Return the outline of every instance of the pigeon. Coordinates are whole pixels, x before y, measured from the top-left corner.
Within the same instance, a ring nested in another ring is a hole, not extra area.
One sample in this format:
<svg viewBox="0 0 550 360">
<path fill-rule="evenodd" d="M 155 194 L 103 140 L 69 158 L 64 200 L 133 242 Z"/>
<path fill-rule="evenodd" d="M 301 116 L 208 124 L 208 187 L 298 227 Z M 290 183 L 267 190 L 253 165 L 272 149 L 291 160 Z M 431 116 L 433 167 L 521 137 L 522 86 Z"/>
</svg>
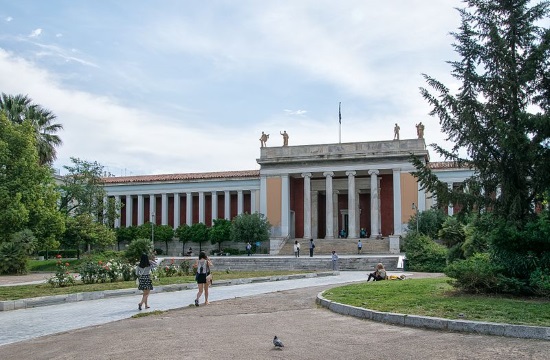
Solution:
<svg viewBox="0 0 550 360">
<path fill-rule="evenodd" d="M 283 343 L 279 340 L 277 336 L 274 336 L 273 343 L 276 348 L 280 348 L 284 347 Z"/>
</svg>

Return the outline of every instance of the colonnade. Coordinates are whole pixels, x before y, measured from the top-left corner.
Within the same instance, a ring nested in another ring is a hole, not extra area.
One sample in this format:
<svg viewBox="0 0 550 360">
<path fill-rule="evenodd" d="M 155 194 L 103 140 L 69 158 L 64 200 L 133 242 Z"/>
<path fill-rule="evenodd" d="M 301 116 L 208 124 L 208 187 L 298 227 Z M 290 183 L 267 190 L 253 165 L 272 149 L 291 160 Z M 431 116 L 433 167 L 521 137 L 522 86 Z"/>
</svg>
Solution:
<svg viewBox="0 0 550 360">
<path fill-rule="evenodd" d="M 139 226 L 147 222 L 151 222 L 160 225 L 167 225 L 170 223 L 169 218 L 170 210 L 173 210 L 172 215 L 172 220 L 173 228 L 176 229 L 180 226 L 181 208 L 181 199 L 185 198 L 185 223 L 190 226 L 193 224 L 193 219 L 194 201 L 198 201 L 198 222 L 206 223 L 206 210 L 207 206 L 206 197 L 209 194 L 212 221 L 218 218 L 219 209 L 218 196 L 223 196 L 223 218 L 231 221 L 231 195 L 236 194 L 237 202 L 237 215 L 243 214 L 245 208 L 245 193 L 250 195 L 250 202 L 246 207 L 249 208 L 251 213 L 257 212 L 256 190 L 238 190 L 234 191 L 226 190 L 220 191 L 214 190 L 211 191 L 160 193 L 113 195 L 117 208 L 121 209 L 115 221 L 115 227 L 130 226 L 134 223 L 134 199 L 137 199 L 137 219 L 135 223 Z M 145 199 L 149 198 L 149 219 L 145 219 Z M 157 214 L 157 198 L 161 197 L 160 212 L 161 213 Z M 173 197 L 173 209 L 169 209 L 169 199 Z M 123 211 L 125 215 L 123 220 Z M 124 207 L 120 206 L 124 203 Z M 160 217 L 160 224 L 158 220 Z M 209 226 L 212 224 L 205 224 Z"/>
</svg>

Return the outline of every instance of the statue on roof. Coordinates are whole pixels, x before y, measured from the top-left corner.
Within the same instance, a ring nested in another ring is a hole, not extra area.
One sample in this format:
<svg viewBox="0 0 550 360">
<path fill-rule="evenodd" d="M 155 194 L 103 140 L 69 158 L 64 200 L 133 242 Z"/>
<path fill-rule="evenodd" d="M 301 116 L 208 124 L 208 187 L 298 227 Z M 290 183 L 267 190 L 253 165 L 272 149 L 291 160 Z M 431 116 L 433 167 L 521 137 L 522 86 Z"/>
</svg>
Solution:
<svg viewBox="0 0 550 360">
<path fill-rule="evenodd" d="M 423 126 L 422 122 L 419 122 L 416 126 L 418 139 L 423 139 L 424 137 L 424 124 Z"/>
<path fill-rule="evenodd" d="M 262 130 L 262 134 L 259 140 L 260 140 L 261 143 L 261 147 L 266 147 L 266 143 L 269 138 L 269 134 L 265 134 Z"/>
<path fill-rule="evenodd" d="M 394 140 L 399 140 L 399 136 L 400 136 L 399 134 L 400 128 L 398 124 L 396 123 L 395 122 L 394 133 Z"/>
<path fill-rule="evenodd" d="M 283 146 L 288 146 L 288 142 L 289 136 L 286 131 L 285 129 L 282 133 L 280 133 L 283 137 Z"/>
</svg>

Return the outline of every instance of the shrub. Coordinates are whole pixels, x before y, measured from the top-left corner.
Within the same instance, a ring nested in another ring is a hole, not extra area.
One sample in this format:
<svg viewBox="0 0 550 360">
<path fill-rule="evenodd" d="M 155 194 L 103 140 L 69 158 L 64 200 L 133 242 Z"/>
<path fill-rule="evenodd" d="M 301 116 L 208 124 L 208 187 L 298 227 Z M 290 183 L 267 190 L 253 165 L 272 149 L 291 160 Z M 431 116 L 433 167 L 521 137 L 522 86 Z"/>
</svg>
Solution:
<svg viewBox="0 0 550 360">
<path fill-rule="evenodd" d="M 454 286 L 466 292 L 477 293 L 492 292 L 496 292 L 500 286 L 499 285 L 499 278 L 498 274 L 501 269 L 490 262 L 489 255 L 487 254 L 475 254 L 475 255 L 465 260 L 461 260 L 451 263 L 444 271 L 446 275 L 454 279 L 452 282 Z"/>
<path fill-rule="evenodd" d="M 550 270 L 546 269 L 537 269 L 531 273 L 529 280 L 529 284 L 533 292 L 539 296 L 550 297 Z"/>
<path fill-rule="evenodd" d="M 164 252 L 163 249 L 159 248 L 155 248 L 154 251 L 156 255 L 163 255 Z"/>
<path fill-rule="evenodd" d="M 190 261 L 188 260 L 183 260 L 180 264 L 180 268 L 182 272 L 184 275 L 188 275 L 191 273 L 190 268 Z"/>
<path fill-rule="evenodd" d="M 47 280 L 47 283 L 55 287 L 61 287 L 70 286 L 75 284 L 75 277 L 69 273 L 69 263 L 61 261 L 61 255 L 56 255 L 57 259 L 56 270 L 55 274 Z"/>
<path fill-rule="evenodd" d="M 12 241 L 8 241 L 0 244 L 0 274 L 23 274 L 27 273 L 28 254 L 16 243 Z"/>
<path fill-rule="evenodd" d="M 132 264 L 138 262 L 142 254 L 151 254 L 152 250 L 152 245 L 150 239 L 140 238 L 142 239 L 137 239 L 131 242 L 128 247 L 125 253 L 126 259 Z"/>
<path fill-rule="evenodd" d="M 443 271 L 446 265 L 447 249 L 442 245 L 436 243 L 429 237 L 425 235 L 420 235 L 414 232 L 415 233 L 409 233 L 405 239 L 405 243 L 404 247 L 408 261 L 408 268 L 413 271 L 438 272 Z"/>
<path fill-rule="evenodd" d="M 408 223 L 409 232 L 416 232 L 417 224 L 417 215 L 418 217 L 418 225 L 419 233 L 426 235 L 433 239 L 436 239 L 439 231 L 442 227 L 443 223 L 447 217 L 447 216 L 442 210 L 438 209 L 430 209 L 425 211 L 418 213 L 411 217 Z"/>
</svg>

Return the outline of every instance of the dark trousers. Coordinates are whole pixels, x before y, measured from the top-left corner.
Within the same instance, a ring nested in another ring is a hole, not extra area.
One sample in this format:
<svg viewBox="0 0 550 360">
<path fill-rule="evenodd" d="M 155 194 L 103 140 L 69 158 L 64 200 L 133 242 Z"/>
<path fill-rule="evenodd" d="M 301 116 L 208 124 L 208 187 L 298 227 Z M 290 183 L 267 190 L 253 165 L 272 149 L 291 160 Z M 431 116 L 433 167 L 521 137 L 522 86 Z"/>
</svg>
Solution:
<svg viewBox="0 0 550 360">
<path fill-rule="evenodd" d="M 313 253 L 314 249 L 312 248 L 309 249 L 310 253 L 310 257 L 313 257 Z"/>
</svg>

